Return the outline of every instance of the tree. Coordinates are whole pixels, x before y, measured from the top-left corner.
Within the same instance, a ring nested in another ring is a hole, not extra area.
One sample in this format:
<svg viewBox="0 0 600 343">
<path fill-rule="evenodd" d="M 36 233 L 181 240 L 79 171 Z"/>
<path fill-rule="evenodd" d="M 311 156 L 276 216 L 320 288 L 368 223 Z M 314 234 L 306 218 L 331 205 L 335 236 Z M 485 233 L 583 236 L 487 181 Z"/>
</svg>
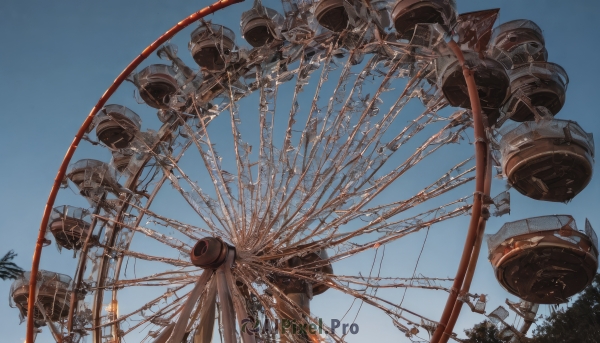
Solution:
<svg viewBox="0 0 600 343">
<path fill-rule="evenodd" d="M 495 325 L 488 321 L 484 321 L 475 325 L 471 330 L 464 330 L 468 338 L 463 341 L 465 343 L 504 343 L 507 341 L 498 338 L 498 330 Z"/>
<path fill-rule="evenodd" d="M 600 274 L 598 274 L 591 285 L 586 288 L 575 302 L 568 309 L 558 311 L 545 318 L 544 322 L 540 324 L 534 333 L 533 343 L 594 343 L 600 341 Z"/>
<path fill-rule="evenodd" d="M 12 250 L 5 255 L 0 260 L 0 279 L 4 280 L 11 279 L 15 279 L 23 274 L 23 269 L 18 266 L 13 262 L 12 263 L 13 258 L 18 255 Z"/>
</svg>

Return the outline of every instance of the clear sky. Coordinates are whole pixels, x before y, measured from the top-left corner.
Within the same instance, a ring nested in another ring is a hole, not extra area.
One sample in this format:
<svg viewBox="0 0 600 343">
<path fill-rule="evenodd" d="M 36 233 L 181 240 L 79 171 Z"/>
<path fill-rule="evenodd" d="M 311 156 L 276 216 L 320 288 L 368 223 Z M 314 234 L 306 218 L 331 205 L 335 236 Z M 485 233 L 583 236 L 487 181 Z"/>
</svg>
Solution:
<svg viewBox="0 0 600 343">
<path fill-rule="evenodd" d="M 0 255 L 13 248 L 19 254 L 15 262 L 29 270 L 41 215 L 57 169 L 71 140 L 88 112 L 122 69 L 152 41 L 182 18 L 207 5 L 208 1 L 172 0 L 80 1 L 2 0 L 0 4 L 0 145 L 0 229 L 3 235 L 0 241 Z M 560 1 L 556 0 L 501 1 L 481 0 L 457 0 L 459 13 L 501 7 L 498 23 L 516 19 L 531 19 L 543 29 L 550 61 L 563 65 L 570 78 L 566 104 L 557 117 L 576 121 L 587 131 L 600 136 L 600 116 L 595 102 L 600 100 L 598 84 L 600 73 L 597 61 L 600 53 L 598 42 L 600 2 L 593 0 Z M 600 228 L 600 182 L 597 174 L 586 189 L 568 204 L 535 202 L 512 191 L 512 212 L 510 216 L 490 219 L 487 233 L 493 233 L 505 222 L 544 214 L 572 214 L 582 228 L 586 216 L 596 228 Z M 493 276 L 484 247 L 472 289 L 476 293 L 488 293 L 491 298 L 488 311 L 503 303 L 508 294 L 498 286 Z M 10 281 L 0 282 L 0 295 L 4 293 L 0 306 L 2 342 L 23 342 L 25 325 L 19 325 L 17 310 L 7 306 Z M 240 13 L 253 5 L 247 1 L 208 18 L 238 30 Z M 378 325 L 369 331 L 370 320 L 358 318 L 362 335 L 352 341 L 366 341 L 377 335 Z M 460 332 L 482 318 L 468 314 L 467 308 L 455 331 Z M 53 270 L 69 269 L 57 258 L 43 260 L 42 268 Z M 465 236 L 456 236 L 445 242 L 450 246 L 462 247 Z M 503 186 L 499 179 L 494 184 L 496 195 Z M 395 330 L 389 320 L 381 325 Z M 68 253 L 63 253 L 61 259 L 72 260 Z M 456 272 L 453 268 L 443 276 L 452 276 Z M 188 53 L 185 46 L 180 46 L 180 54 Z M 73 159 L 87 157 L 82 152 Z M 430 305 L 423 299 L 424 308 Z"/>
</svg>

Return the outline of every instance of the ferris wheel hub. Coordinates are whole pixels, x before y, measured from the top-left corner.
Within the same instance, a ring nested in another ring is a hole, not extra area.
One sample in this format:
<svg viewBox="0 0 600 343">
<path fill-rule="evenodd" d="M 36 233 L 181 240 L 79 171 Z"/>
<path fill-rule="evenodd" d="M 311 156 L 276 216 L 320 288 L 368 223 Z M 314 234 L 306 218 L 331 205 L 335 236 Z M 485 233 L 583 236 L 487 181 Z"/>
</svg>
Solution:
<svg viewBox="0 0 600 343">
<path fill-rule="evenodd" d="M 191 261 L 194 265 L 204 269 L 216 269 L 225 262 L 229 250 L 234 248 L 229 246 L 219 238 L 207 237 L 198 241 L 191 251 L 190 254 Z"/>
</svg>

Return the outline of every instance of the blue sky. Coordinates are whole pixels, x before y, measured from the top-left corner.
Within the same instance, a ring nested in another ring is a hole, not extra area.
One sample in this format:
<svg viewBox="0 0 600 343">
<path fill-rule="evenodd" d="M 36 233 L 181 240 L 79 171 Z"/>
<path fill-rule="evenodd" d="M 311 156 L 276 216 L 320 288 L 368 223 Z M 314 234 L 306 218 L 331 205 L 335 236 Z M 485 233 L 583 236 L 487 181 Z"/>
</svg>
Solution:
<svg viewBox="0 0 600 343">
<path fill-rule="evenodd" d="M 0 35 L 3 46 L 0 50 L 0 165 L 0 229 L 4 236 L 0 243 L 0 254 L 13 248 L 19 255 L 15 261 L 26 269 L 30 269 L 31 257 L 44 205 L 58 167 L 70 142 L 88 112 L 122 69 L 151 42 L 179 20 L 209 3 L 205 1 L 170 1 L 146 0 L 81 2 L 77 1 L 27 1 L 5 0 L 0 3 Z M 570 81 L 566 103 L 557 117 L 576 121 L 587 131 L 600 136 L 600 119 L 596 105 L 600 97 L 597 84 L 600 77 L 597 61 L 600 50 L 597 43 L 599 1 L 505 1 L 457 0 L 459 13 L 482 9 L 501 7 L 499 22 L 526 18 L 534 21 L 543 29 L 550 60 L 566 68 Z M 586 216 L 596 228 L 600 227 L 599 201 L 600 197 L 600 182 L 596 176 L 584 191 L 568 204 L 536 202 L 512 191 L 512 212 L 510 217 L 493 218 L 488 225 L 488 233 L 494 233 L 504 222 L 545 214 L 572 214 L 582 228 Z M 484 246 L 472 291 L 490 294 L 492 300 L 487 311 L 504 302 L 507 295 L 495 282 Z M 18 326 L 17 310 L 9 308 L 4 299 L 0 304 L 1 329 L 4 342 L 22 342 L 26 326 Z M 239 4 L 208 18 L 237 30 L 240 13 L 249 8 L 251 2 Z M 396 331 L 389 322 L 375 323 L 369 318 L 358 318 L 362 333 L 351 341 L 365 341 L 381 330 Z M 58 258 L 54 251 L 42 263 L 42 268 L 67 270 L 73 259 L 67 253 Z M 463 245 L 464 234 L 444 238 L 450 255 Z M 459 332 L 481 318 L 468 314 L 466 309 L 457 326 Z M 0 282 L 0 292 L 7 300 L 10 282 Z M 494 182 L 494 194 L 502 190 L 503 182 L 498 180 Z M 115 100 L 131 103 L 131 92 Z M 86 157 L 86 146 L 73 159 Z M 187 54 L 186 47 L 180 46 L 180 54 Z M 449 277 L 455 273 L 453 269 L 446 272 Z M 423 298 L 423 307 L 431 306 Z M 61 259 L 69 260 L 63 267 Z M 436 256 L 431 250 L 428 256 Z"/>
</svg>

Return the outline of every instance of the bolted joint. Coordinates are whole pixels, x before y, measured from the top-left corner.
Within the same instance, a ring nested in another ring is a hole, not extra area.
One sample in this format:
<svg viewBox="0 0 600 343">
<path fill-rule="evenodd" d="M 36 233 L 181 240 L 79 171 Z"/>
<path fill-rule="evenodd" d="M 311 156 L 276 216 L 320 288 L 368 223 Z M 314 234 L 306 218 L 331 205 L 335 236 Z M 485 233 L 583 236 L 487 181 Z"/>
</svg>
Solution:
<svg viewBox="0 0 600 343">
<path fill-rule="evenodd" d="M 197 242 L 190 252 L 190 257 L 191 261 L 194 265 L 204 269 L 215 269 L 222 265 L 226 260 L 229 249 L 233 249 L 220 239 L 211 237 L 206 237 Z"/>
</svg>

